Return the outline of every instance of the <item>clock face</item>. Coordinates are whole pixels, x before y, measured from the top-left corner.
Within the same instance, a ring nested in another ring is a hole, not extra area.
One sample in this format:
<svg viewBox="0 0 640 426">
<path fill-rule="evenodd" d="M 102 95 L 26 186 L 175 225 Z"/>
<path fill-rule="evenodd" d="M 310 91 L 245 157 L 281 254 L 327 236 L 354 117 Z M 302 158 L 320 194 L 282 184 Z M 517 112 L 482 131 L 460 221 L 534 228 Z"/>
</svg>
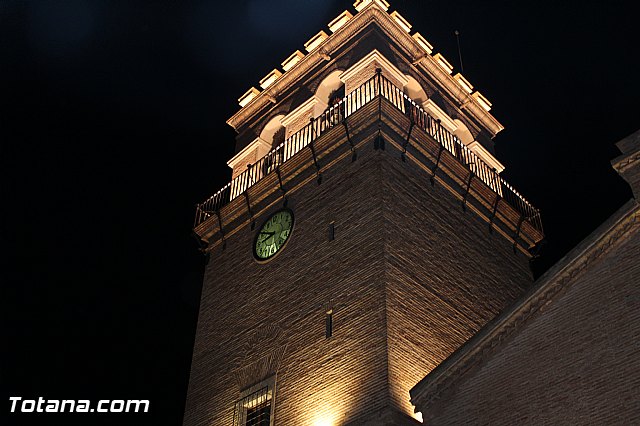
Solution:
<svg viewBox="0 0 640 426">
<path fill-rule="evenodd" d="M 294 219 L 292 211 L 288 209 L 282 209 L 271 216 L 267 219 L 257 233 L 254 243 L 254 255 L 257 260 L 264 261 L 271 258 L 282 249 L 288 240 L 292 231 Z"/>
</svg>

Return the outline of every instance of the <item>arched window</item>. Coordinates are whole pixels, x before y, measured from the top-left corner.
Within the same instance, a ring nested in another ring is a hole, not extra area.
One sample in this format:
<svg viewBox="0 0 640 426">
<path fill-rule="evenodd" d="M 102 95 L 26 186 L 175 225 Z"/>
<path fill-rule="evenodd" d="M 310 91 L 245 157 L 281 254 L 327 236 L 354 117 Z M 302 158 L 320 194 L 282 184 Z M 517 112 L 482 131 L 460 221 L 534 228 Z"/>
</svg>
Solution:
<svg viewBox="0 0 640 426">
<path fill-rule="evenodd" d="M 344 84 L 338 88 L 334 90 L 330 93 L 328 103 L 329 107 L 335 106 L 343 100 L 345 96 L 345 88 Z"/>
<path fill-rule="evenodd" d="M 342 122 L 344 115 L 344 106 L 341 102 L 345 95 L 345 88 L 344 84 L 339 77 L 343 72 L 340 70 L 335 70 L 325 77 L 319 85 L 316 91 L 315 96 L 318 100 L 317 108 L 314 112 L 314 116 L 320 120 L 319 124 L 319 128 L 321 132 L 326 130 Z"/>
<path fill-rule="evenodd" d="M 259 136 L 262 140 L 268 143 L 271 147 L 275 147 L 284 141 L 284 131 L 285 129 L 281 121 L 284 115 L 277 115 L 269 120 L 269 121 L 263 128 Z"/>
<path fill-rule="evenodd" d="M 475 139 L 466 125 L 459 119 L 454 119 L 453 121 L 456 125 L 456 129 L 453 134 L 463 143 L 468 146 Z"/>
<path fill-rule="evenodd" d="M 328 106 L 332 106 L 332 98 L 336 93 L 336 91 L 341 89 L 344 94 L 344 84 L 339 77 L 343 71 L 339 70 L 335 70 L 325 77 L 320 84 L 319 84 L 315 94 L 316 98 L 320 101 L 320 103 Z"/>
<path fill-rule="evenodd" d="M 406 94 L 413 100 L 418 104 L 421 105 L 429 98 L 426 93 L 420 84 L 416 79 L 412 77 L 407 75 L 408 82 L 403 89 Z"/>
<path fill-rule="evenodd" d="M 428 97 L 425 91 L 416 79 L 407 75 L 408 82 L 403 88 L 404 93 L 411 99 L 409 100 L 405 100 L 404 105 L 404 111 L 414 123 L 423 128 L 428 124 L 424 122 L 425 118 L 423 114 L 420 114 L 416 106 L 422 107 L 423 103 L 427 101 Z"/>
<path fill-rule="evenodd" d="M 282 124 L 281 120 L 285 115 L 278 115 L 274 117 L 265 125 L 260 134 L 260 139 L 270 145 L 270 150 L 265 156 L 262 162 L 262 175 L 266 175 L 278 165 L 283 163 L 285 159 L 284 154 L 285 150 L 283 144 L 285 141 L 285 128 Z"/>
</svg>

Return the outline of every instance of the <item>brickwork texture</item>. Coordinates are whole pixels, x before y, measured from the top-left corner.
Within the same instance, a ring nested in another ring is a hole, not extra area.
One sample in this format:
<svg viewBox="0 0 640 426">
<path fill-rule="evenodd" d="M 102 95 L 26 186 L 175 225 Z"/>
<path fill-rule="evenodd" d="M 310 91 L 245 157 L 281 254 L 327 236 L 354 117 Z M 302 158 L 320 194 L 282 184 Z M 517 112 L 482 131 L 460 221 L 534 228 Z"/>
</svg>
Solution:
<svg viewBox="0 0 640 426">
<path fill-rule="evenodd" d="M 251 252 L 255 231 L 246 226 L 227 239 L 224 250 L 219 247 L 213 251 L 206 271 L 184 425 L 232 425 L 234 405 L 245 389 L 272 375 L 276 374 L 275 423 L 281 425 L 315 425 L 324 420 L 336 425 L 414 424 L 408 390 L 519 294 L 531 280 L 527 257 L 512 250 L 512 243 L 501 236 L 489 234 L 487 224 L 470 211 L 463 211 L 459 201 L 439 185 L 431 187 L 428 174 L 411 162 L 402 162 L 397 149 L 375 150 L 368 144 L 353 163 L 347 156 L 323 172 L 323 183 L 310 182 L 289 198 L 288 205 L 296 215 L 293 233 L 283 251 L 267 264 L 256 263 Z M 325 314 L 332 309 L 335 327 L 332 338 L 325 338 Z M 335 240 L 328 239 L 328 225 L 334 222 Z M 258 226 L 267 216 L 257 218 Z"/>
<path fill-rule="evenodd" d="M 640 234 L 637 227 L 616 243 L 614 248 L 587 269 L 568 290 L 536 316 L 525 323 L 512 339 L 476 371 L 456 385 L 455 392 L 428 421 L 428 425 L 512 425 L 516 424 L 537 425 L 625 425 L 640 424 L 640 395 L 638 378 L 640 369 L 640 264 Z"/>
</svg>

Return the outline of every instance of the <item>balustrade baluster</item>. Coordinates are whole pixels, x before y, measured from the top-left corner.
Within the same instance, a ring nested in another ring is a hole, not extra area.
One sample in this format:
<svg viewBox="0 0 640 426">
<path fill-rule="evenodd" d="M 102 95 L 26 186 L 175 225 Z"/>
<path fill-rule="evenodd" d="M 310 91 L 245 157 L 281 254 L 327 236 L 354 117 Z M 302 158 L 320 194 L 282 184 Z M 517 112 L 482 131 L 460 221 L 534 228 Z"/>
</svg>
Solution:
<svg viewBox="0 0 640 426">
<path fill-rule="evenodd" d="M 318 119 L 308 124 L 260 159 L 251 167 L 244 171 L 215 194 L 204 202 L 196 206 L 196 226 L 207 220 L 211 215 L 265 176 L 271 171 L 288 160 L 327 130 L 341 123 L 344 118 L 348 117 L 377 96 L 383 97 L 402 112 L 408 115 L 418 126 L 455 156 L 462 164 L 467 164 L 471 170 L 495 192 L 503 197 L 508 203 L 525 216 L 536 229 L 542 230 L 539 211 L 532 206 L 510 185 L 455 136 L 446 129 L 420 106 L 380 73 L 376 74 L 322 113 Z"/>
</svg>

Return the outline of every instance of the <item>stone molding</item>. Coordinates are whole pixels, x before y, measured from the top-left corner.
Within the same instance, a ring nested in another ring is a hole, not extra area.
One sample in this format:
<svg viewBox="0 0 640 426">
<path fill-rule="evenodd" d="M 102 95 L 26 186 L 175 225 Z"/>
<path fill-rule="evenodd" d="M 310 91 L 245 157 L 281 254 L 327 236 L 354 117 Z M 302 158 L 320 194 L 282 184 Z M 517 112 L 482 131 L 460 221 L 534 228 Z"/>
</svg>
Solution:
<svg viewBox="0 0 640 426">
<path fill-rule="evenodd" d="M 343 72 L 339 77 L 342 82 L 346 84 L 372 64 L 376 64 L 380 66 L 383 74 L 391 81 L 396 84 L 405 86 L 408 82 L 407 77 L 399 70 L 382 54 L 377 49 L 373 49 L 372 51 L 356 63 Z M 370 76 L 373 77 L 375 73 Z"/>
<path fill-rule="evenodd" d="M 629 184 L 636 199 L 640 201 L 640 130 L 639 130 L 619 141 L 616 145 L 623 154 L 616 158 L 610 162 L 617 173 Z"/>
<path fill-rule="evenodd" d="M 245 158 L 249 155 L 253 154 L 255 150 L 258 150 L 258 159 L 267 153 L 268 153 L 272 146 L 268 142 L 258 137 L 257 137 L 237 154 L 228 161 L 227 164 L 231 169 L 235 169 L 236 165 L 237 165 Z"/>
<path fill-rule="evenodd" d="M 467 145 L 477 156 L 489 166 L 495 169 L 498 174 L 502 172 L 506 167 L 501 163 L 480 143 L 477 140 L 472 142 Z"/>
<path fill-rule="evenodd" d="M 633 165 L 640 160 L 640 150 L 632 155 L 624 156 L 613 161 L 612 164 L 613 168 L 619 173 L 623 173 L 627 169 Z"/>
<path fill-rule="evenodd" d="M 409 34 L 386 12 L 378 6 L 376 2 L 372 2 L 323 42 L 320 48 L 313 51 L 303 58 L 273 83 L 270 87 L 259 94 L 235 114 L 227 120 L 227 124 L 236 129 L 240 128 L 248 120 L 271 103 L 273 99 L 278 99 L 278 95 L 291 86 L 316 66 L 326 61 L 326 56 L 331 55 L 358 32 L 370 23 L 374 22 L 397 43 L 402 47 L 411 58 L 415 58 L 414 65 L 420 67 L 425 71 L 451 96 L 459 102 L 460 108 L 465 109 L 477 120 L 484 125 L 493 137 L 504 128 L 490 113 L 485 110 L 448 74 L 437 63 L 431 56 L 427 54 L 417 41 Z"/>
</svg>

